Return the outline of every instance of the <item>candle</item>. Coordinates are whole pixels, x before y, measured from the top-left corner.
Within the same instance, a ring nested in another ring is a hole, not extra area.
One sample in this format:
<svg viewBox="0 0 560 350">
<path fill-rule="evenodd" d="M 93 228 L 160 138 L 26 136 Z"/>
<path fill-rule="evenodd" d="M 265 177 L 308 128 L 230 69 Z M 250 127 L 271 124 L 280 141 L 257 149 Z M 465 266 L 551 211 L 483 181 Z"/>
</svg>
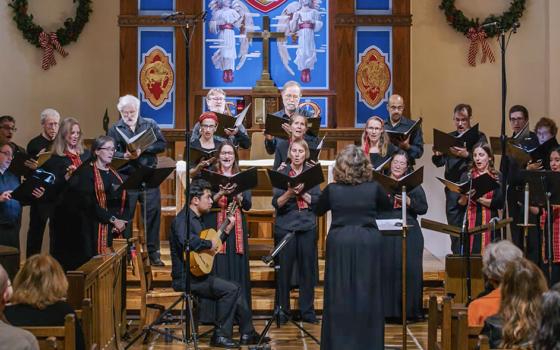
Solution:
<svg viewBox="0 0 560 350">
<path fill-rule="evenodd" d="M 407 202 L 406 198 L 407 198 L 406 188 L 404 185 L 402 188 L 402 197 L 401 195 L 402 201 L 401 205 L 402 207 L 402 225 L 405 226 L 406 226 L 406 202 Z"/>
<path fill-rule="evenodd" d="M 527 182 L 525 186 L 524 199 L 524 225 L 528 225 L 529 211 L 529 185 Z"/>
</svg>

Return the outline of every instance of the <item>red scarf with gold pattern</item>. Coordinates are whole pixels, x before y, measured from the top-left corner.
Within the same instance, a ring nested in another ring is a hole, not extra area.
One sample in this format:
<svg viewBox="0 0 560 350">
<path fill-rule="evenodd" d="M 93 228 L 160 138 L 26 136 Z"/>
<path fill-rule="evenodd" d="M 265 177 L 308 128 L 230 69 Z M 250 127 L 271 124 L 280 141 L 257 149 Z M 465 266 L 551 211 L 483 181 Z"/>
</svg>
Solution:
<svg viewBox="0 0 560 350">
<path fill-rule="evenodd" d="M 552 205 L 552 209 L 553 215 L 551 219 L 552 233 L 552 241 L 553 263 L 560 263 L 560 205 Z M 540 226 L 543 233 L 547 231 L 547 216 L 548 214 L 546 210 L 544 210 L 540 218 Z M 546 250 L 546 237 L 543 236 L 542 251 L 543 262 L 548 263 L 548 260 Z"/>
<path fill-rule="evenodd" d="M 297 206 L 299 210 L 306 209 L 309 207 L 307 203 L 303 198 L 301 194 L 297 196 L 296 199 Z M 291 177 L 294 177 L 298 175 L 293 169 L 290 169 L 289 173 L 287 174 Z"/>
<path fill-rule="evenodd" d="M 481 210 L 481 220 L 480 225 L 483 225 L 489 223 L 492 217 L 491 209 L 475 201 L 471 200 L 467 208 L 468 224 L 469 229 L 473 228 L 478 225 L 476 224 L 477 214 L 477 207 L 480 206 Z M 489 229 L 481 233 L 482 237 L 481 248 L 481 254 L 483 253 L 486 246 L 491 243 L 491 230 Z M 473 179 L 483 174 L 476 169 L 471 170 L 471 175 Z M 493 198 L 493 191 L 491 191 L 482 196 L 482 198 L 491 199 Z M 470 249 L 472 253 L 472 251 L 474 240 L 474 235 L 470 235 Z M 495 178 L 497 178 L 490 173 L 488 174 Z"/>
<path fill-rule="evenodd" d="M 244 254 L 243 235 L 242 219 L 241 210 L 238 205 L 234 213 L 235 221 L 234 229 L 235 233 L 236 253 L 241 255 Z M 217 227 L 220 227 L 226 219 L 228 206 L 228 200 L 227 196 L 223 196 L 218 199 L 218 205 L 220 209 L 217 215 Z M 226 254 L 226 246 L 227 242 L 223 242 L 221 250 L 218 252 L 221 254 Z M 232 200 L 236 200 L 235 198 Z"/>
</svg>

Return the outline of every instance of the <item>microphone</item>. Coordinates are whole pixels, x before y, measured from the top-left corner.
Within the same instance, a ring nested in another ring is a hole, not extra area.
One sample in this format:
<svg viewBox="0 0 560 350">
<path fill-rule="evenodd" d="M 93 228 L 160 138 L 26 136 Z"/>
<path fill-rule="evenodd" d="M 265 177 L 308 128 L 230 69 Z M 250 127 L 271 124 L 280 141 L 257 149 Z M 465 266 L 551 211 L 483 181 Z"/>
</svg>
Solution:
<svg viewBox="0 0 560 350">
<path fill-rule="evenodd" d="M 163 20 L 168 20 L 174 18 L 178 16 L 184 15 L 184 12 L 180 11 L 174 11 L 176 12 L 167 13 L 163 13 L 160 15 Z"/>
</svg>

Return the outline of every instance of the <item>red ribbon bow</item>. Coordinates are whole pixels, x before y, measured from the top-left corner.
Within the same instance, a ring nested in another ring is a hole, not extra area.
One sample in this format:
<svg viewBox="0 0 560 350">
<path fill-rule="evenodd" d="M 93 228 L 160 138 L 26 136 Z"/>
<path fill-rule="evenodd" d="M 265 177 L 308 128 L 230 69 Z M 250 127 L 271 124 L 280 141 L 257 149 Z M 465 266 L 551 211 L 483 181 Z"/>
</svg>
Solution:
<svg viewBox="0 0 560 350">
<path fill-rule="evenodd" d="M 43 51 L 42 64 L 42 69 L 47 70 L 52 66 L 56 65 L 56 61 L 54 55 L 54 49 L 64 57 L 66 57 L 68 54 L 63 48 L 58 39 L 56 33 L 52 32 L 48 33 L 44 31 L 39 34 L 39 42 L 41 47 Z"/>
<path fill-rule="evenodd" d="M 467 35 L 467 38 L 470 39 L 470 45 L 468 55 L 468 62 L 472 67 L 476 66 L 476 57 L 478 53 L 479 43 L 482 49 L 482 56 L 481 63 L 485 63 L 487 58 L 492 63 L 496 60 L 491 49 L 487 41 L 487 34 L 483 29 L 479 28 L 470 28 Z"/>
</svg>

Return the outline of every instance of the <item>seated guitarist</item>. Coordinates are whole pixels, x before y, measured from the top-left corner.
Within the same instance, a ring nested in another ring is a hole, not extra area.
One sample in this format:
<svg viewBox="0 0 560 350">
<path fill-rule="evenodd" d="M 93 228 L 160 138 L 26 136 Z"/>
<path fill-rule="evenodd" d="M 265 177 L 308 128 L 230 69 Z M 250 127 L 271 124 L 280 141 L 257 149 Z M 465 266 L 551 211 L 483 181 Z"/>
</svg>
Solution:
<svg viewBox="0 0 560 350">
<path fill-rule="evenodd" d="M 214 333 L 209 344 L 213 347 L 237 348 L 241 345 L 258 344 L 259 336 L 252 324 L 251 313 L 243 302 L 238 284 L 210 275 L 198 277 L 184 271 L 183 260 L 184 245 L 187 239 L 185 226 L 186 206 L 171 223 L 170 245 L 172 262 L 172 286 L 177 291 L 184 290 L 186 278 L 190 278 L 192 294 L 217 301 L 217 312 Z M 221 246 L 221 242 L 202 239 L 198 236 L 205 228 L 202 218 L 203 215 L 209 212 L 212 206 L 212 201 L 211 185 L 203 179 L 194 179 L 190 186 L 189 204 L 190 216 L 188 237 L 190 250 L 196 252 L 211 250 L 214 254 L 218 252 Z M 234 318 L 238 320 L 241 337 L 239 342 L 232 340 Z M 223 231 L 228 235 L 234 226 L 234 220 Z M 269 337 L 264 340 L 269 341 Z"/>
</svg>

